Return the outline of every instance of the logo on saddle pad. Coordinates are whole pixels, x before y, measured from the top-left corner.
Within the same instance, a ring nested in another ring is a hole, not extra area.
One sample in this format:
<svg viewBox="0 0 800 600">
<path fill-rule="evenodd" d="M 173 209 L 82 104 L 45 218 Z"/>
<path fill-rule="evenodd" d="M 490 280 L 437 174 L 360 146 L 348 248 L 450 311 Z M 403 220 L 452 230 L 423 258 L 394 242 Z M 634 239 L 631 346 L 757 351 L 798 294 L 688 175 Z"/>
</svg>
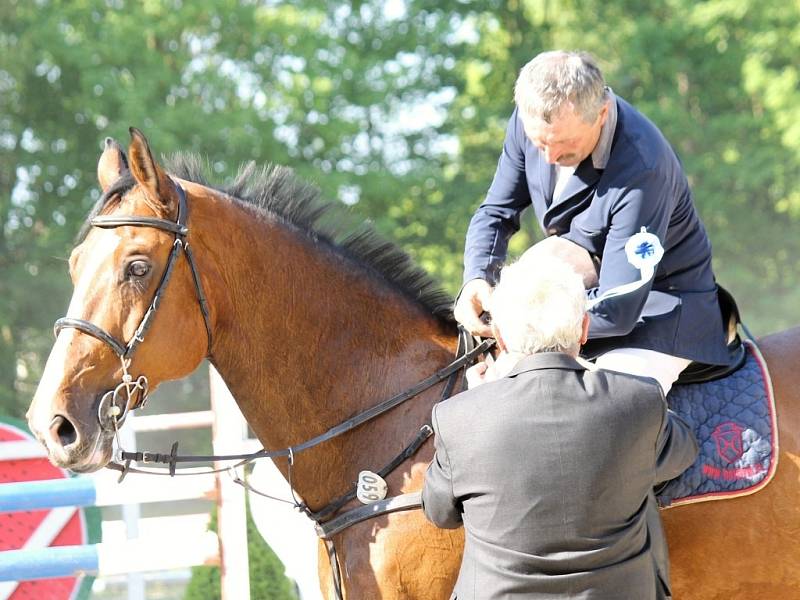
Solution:
<svg viewBox="0 0 800 600">
<path fill-rule="evenodd" d="M 743 452 L 742 437 L 743 427 L 734 422 L 729 421 L 719 424 L 712 433 L 712 438 L 715 440 L 718 454 L 722 459 L 729 463 L 735 462 L 742 456 Z"/>
</svg>

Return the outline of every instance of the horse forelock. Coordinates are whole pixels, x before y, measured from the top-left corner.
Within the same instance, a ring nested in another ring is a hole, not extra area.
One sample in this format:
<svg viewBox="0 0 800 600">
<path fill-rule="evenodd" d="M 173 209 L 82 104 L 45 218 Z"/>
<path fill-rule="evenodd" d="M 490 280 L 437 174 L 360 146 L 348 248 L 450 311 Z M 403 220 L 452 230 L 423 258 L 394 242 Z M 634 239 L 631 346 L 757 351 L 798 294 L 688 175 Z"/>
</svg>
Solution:
<svg viewBox="0 0 800 600">
<path fill-rule="evenodd" d="M 259 166 L 252 161 L 241 166 L 233 182 L 225 186 L 209 185 L 204 174 L 209 171 L 207 163 L 193 153 L 176 153 L 166 159 L 167 170 L 175 176 L 213 189 L 254 208 L 256 213 L 281 222 L 301 234 L 310 237 L 317 246 L 321 245 L 337 255 L 350 260 L 363 268 L 376 279 L 385 283 L 431 314 L 448 327 L 453 327 L 452 299 L 429 274 L 416 264 L 406 252 L 377 233 L 371 226 L 357 223 L 353 215 L 342 206 L 322 199 L 319 189 L 297 177 L 291 168 L 271 164 Z"/>
<path fill-rule="evenodd" d="M 92 219 L 99 215 L 114 202 L 119 200 L 136 185 L 136 181 L 128 170 L 124 170 L 117 179 L 101 196 L 90 211 L 79 232 L 76 238 L 76 243 L 79 244 L 86 238 L 91 228 L 91 223 Z"/>
</svg>

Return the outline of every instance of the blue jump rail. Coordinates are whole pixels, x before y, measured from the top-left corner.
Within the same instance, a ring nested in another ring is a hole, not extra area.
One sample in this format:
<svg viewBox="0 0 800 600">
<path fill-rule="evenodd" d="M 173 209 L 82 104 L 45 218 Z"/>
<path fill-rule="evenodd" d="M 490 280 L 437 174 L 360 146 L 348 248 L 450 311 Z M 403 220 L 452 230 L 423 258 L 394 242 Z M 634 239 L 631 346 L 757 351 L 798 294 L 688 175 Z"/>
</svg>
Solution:
<svg viewBox="0 0 800 600">
<path fill-rule="evenodd" d="M 0 513 L 14 512 L 45 509 L 68 506 L 83 507 L 96 505 L 97 499 L 97 491 L 94 480 L 88 478 L 76 477 L 65 479 L 8 483 L 0 485 Z"/>
<path fill-rule="evenodd" d="M 99 570 L 99 551 L 97 545 L 81 545 L 77 546 L 61 546 L 32 550 L 11 550 L 0 553 L 0 581 L 19 581 L 56 578 L 74 576 L 82 574 L 97 574 Z"/>
</svg>

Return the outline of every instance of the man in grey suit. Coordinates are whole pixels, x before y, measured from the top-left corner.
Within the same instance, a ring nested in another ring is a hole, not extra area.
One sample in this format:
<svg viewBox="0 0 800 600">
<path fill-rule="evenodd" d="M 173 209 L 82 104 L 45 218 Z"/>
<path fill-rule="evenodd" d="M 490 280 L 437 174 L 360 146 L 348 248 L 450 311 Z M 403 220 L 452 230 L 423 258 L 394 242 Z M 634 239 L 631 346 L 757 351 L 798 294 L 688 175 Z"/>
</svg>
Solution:
<svg viewBox="0 0 800 600">
<path fill-rule="evenodd" d="M 460 599 L 557 599 L 651 600 L 670 596 L 663 565 L 656 564 L 657 548 L 665 542 L 658 527 L 648 526 L 647 515 L 654 485 L 677 476 L 695 461 L 698 446 L 688 425 L 668 409 L 660 386 L 652 379 L 597 369 L 577 358 L 580 345 L 586 340 L 588 325 L 582 279 L 564 262 L 517 264 L 505 268 L 490 301 L 494 332 L 505 351 L 494 365 L 479 365 L 470 375 L 481 384 L 433 407 L 436 453 L 426 475 L 422 498 L 425 515 L 440 528 L 465 527 L 464 555 L 453 597 Z"/>
</svg>

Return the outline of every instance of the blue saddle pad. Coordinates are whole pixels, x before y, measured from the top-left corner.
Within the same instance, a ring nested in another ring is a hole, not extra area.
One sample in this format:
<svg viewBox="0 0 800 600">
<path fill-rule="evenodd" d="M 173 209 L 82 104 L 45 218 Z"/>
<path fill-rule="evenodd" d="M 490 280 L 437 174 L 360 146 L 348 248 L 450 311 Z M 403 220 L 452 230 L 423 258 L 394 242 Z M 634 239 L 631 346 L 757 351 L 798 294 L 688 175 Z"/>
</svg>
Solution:
<svg viewBox="0 0 800 600">
<path fill-rule="evenodd" d="M 777 466 L 778 452 L 778 434 L 773 394 L 766 364 L 754 344 L 746 340 L 747 358 L 742 367 L 725 378 L 705 383 L 674 386 L 667 397 L 669 407 L 688 422 L 697 437 L 700 453 L 694 464 L 679 477 L 666 483 L 656 494 L 660 507 L 673 506 L 687 503 L 734 497 L 753 493 L 761 489 L 771 480 Z"/>
</svg>

